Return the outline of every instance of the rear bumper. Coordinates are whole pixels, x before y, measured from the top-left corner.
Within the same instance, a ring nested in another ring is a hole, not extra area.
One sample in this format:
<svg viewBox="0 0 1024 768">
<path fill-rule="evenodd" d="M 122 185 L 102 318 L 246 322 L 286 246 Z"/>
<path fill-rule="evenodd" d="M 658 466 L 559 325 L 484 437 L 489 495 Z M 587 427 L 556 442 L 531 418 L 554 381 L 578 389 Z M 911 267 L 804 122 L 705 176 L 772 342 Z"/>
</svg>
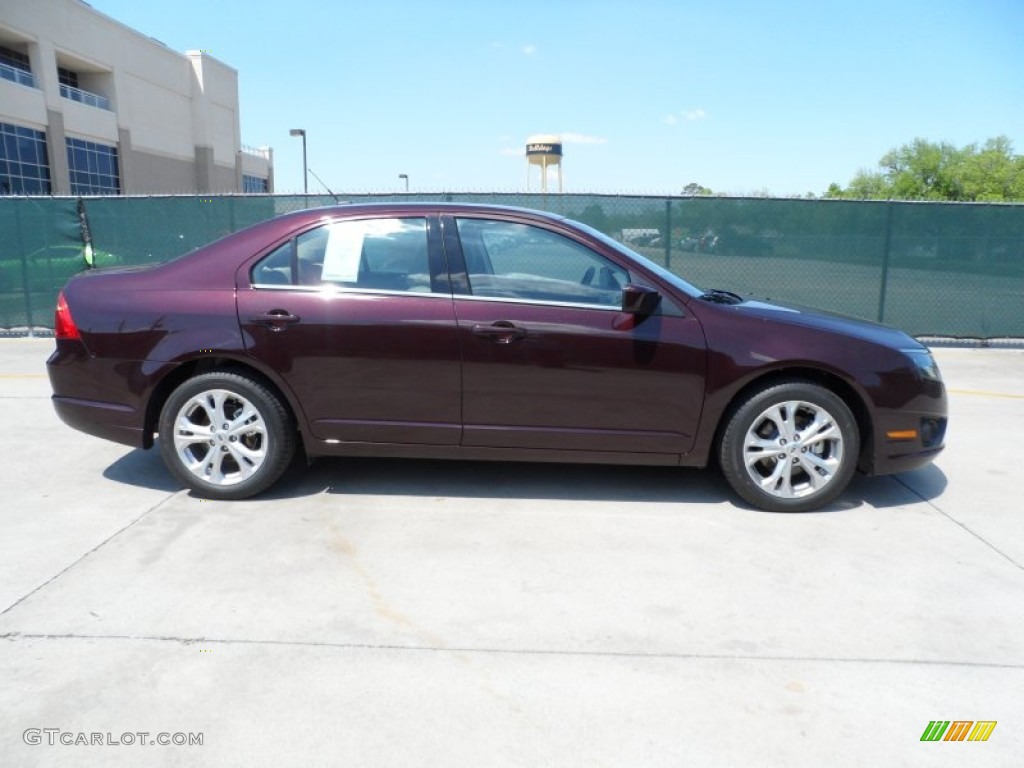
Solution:
<svg viewBox="0 0 1024 768">
<path fill-rule="evenodd" d="M 101 438 L 137 448 L 144 447 L 142 419 L 136 409 L 125 405 L 58 396 L 53 395 L 52 402 L 58 417 L 67 425 L 82 432 Z"/>
<path fill-rule="evenodd" d="M 91 435 L 134 447 L 148 447 L 144 442 L 144 407 L 146 388 L 138 373 L 138 365 L 126 361 L 106 360 L 92 357 L 80 341 L 58 340 L 56 350 L 47 361 L 47 369 L 53 393 L 51 401 L 58 416 L 68 426 Z"/>
</svg>

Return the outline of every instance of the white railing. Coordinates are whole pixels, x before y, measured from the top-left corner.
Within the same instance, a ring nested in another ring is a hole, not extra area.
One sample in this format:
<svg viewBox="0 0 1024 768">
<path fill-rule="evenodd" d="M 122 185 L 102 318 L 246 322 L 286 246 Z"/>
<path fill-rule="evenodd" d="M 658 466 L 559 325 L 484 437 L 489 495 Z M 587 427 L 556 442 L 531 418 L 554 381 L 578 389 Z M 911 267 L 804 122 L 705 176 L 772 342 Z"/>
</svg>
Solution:
<svg viewBox="0 0 1024 768">
<path fill-rule="evenodd" d="M 110 101 L 107 97 L 63 84 L 60 84 L 60 91 L 61 96 L 70 100 L 78 102 L 109 111 L 111 111 Z"/>
<path fill-rule="evenodd" d="M 269 162 L 271 158 L 271 151 L 270 147 L 255 147 L 243 144 L 240 149 L 242 153 L 261 158 Z"/>
<path fill-rule="evenodd" d="M 0 79 L 6 79 L 32 88 L 36 88 L 34 75 L 30 72 L 2 63 L 0 63 Z"/>
</svg>

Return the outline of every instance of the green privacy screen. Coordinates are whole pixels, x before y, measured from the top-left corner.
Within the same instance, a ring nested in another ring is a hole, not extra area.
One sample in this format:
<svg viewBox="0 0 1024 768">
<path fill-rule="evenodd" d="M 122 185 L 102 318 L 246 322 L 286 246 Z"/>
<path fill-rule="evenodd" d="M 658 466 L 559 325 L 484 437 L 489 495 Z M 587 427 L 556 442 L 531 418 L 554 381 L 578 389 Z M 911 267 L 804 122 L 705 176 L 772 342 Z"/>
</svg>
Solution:
<svg viewBox="0 0 1024 768">
<path fill-rule="evenodd" d="M 343 202 L 363 202 L 403 200 L 472 202 L 520 206 L 552 211 L 593 226 L 698 285 L 821 308 L 894 325 L 916 335 L 979 338 L 1024 337 L 1024 205 L 885 202 L 706 197 L 669 198 L 641 196 L 448 193 L 431 195 L 342 195 Z M 55 296 L 70 275 L 87 268 L 85 243 L 91 244 L 94 267 L 163 262 L 236 230 L 285 212 L 335 203 L 331 197 L 236 195 L 207 197 L 0 198 L 0 328 L 22 332 L 52 329 Z"/>
</svg>

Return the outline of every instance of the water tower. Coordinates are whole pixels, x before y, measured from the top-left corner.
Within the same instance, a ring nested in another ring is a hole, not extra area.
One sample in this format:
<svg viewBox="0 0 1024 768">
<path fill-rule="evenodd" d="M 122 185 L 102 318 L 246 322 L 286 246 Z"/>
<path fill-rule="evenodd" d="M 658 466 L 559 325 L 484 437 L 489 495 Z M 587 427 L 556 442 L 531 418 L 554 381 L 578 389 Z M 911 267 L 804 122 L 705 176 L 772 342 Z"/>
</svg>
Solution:
<svg viewBox="0 0 1024 768">
<path fill-rule="evenodd" d="M 541 190 L 543 194 L 547 192 L 548 167 L 553 165 L 558 167 L 558 190 L 560 194 L 563 190 L 562 163 L 562 144 L 561 137 L 557 135 L 536 135 L 528 138 L 526 148 L 527 170 L 527 192 L 530 188 L 530 172 L 531 166 L 539 166 L 541 170 Z"/>
</svg>

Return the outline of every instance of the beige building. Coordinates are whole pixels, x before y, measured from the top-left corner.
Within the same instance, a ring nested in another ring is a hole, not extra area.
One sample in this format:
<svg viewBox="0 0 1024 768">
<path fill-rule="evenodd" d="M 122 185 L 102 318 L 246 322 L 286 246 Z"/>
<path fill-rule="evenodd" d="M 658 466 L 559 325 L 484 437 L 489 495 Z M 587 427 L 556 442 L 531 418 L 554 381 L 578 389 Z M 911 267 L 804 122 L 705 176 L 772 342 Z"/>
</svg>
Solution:
<svg viewBox="0 0 1024 768">
<path fill-rule="evenodd" d="M 80 0 L 0 0 L 0 194 L 41 194 L 48 195 L 273 192 L 272 150 L 241 145 L 237 71 L 200 50 L 181 54 L 95 10 Z"/>
</svg>

